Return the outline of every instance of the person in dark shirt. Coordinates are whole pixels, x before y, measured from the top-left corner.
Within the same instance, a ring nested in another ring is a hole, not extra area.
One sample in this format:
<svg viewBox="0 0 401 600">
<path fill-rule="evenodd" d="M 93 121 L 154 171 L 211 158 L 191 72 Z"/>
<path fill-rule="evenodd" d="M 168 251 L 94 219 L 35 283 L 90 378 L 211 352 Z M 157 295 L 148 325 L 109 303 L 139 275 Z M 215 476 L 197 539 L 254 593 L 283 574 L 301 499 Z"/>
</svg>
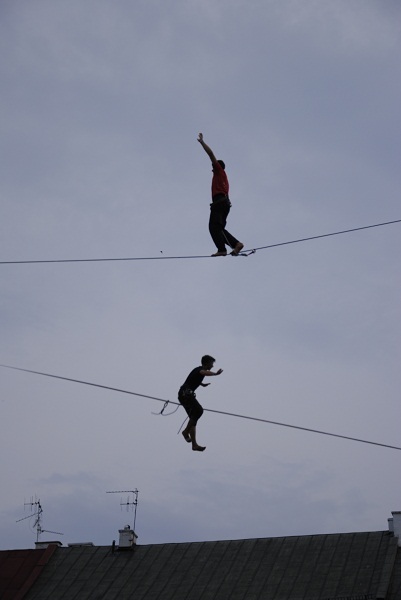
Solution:
<svg viewBox="0 0 401 600">
<path fill-rule="evenodd" d="M 198 140 L 211 160 L 213 173 L 212 184 L 212 200 L 209 224 L 209 231 L 218 251 L 211 256 L 227 256 L 226 244 L 232 248 L 231 254 L 235 256 L 239 254 L 243 248 L 243 244 L 236 239 L 233 235 L 226 230 L 226 224 L 231 205 L 229 198 L 229 184 L 225 169 L 225 163 L 221 160 L 217 160 L 211 148 L 204 142 L 202 133 L 199 133 Z"/>
<path fill-rule="evenodd" d="M 219 375 L 223 372 L 222 368 L 215 372 L 212 371 L 215 359 L 208 355 L 204 355 L 201 360 L 201 366 L 195 367 L 189 374 L 184 383 L 180 388 L 178 394 L 178 399 L 184 408 L 189 418 L 187 426 L 182 433 L 183 437 L 187 442 L 192 443 L 192 450 L 197 451 L 204 451 L 206 447 L 198 445 L 196 438 L 196 426 L 199 419 L 203 413 L 203 409 L 196 397 L 195 391 L 199 386 L 206 387 L 211 384 L 202 382 L 205 376 L 215 376 Z"/>
</svg>

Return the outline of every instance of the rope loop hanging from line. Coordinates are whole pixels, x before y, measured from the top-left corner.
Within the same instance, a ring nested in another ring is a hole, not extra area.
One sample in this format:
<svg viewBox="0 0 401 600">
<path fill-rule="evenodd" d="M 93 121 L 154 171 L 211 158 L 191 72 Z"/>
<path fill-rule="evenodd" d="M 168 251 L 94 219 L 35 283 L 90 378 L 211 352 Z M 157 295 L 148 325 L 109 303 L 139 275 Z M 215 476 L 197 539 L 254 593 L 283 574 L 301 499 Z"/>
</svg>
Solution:
<svg viewBox="0 0 401 600">
<path fill-rule="evenodd" d="M 161 411 L 156 413 L 152 411 L 151 414 L 157 416 L 169 416 L 175 413 L 179 409 L 181 405 L 179 403 L 174 410 L 168 413 L 164 413 L 165 410 L 170 402 L 169 400 L 166 400 L 161 410 Z M 189 417 L 186 417 L 179 429 L 177 433 L 177 435 L 180 433 L 184 425 L 188 418 Z"/>
<path fill-rule="evenodd" d="M 170 402 L 169 400 L 166 400 L 160 412 L 154 413 L 156 412 L 151 412 L 152 415 L 159 416 L 159 415 L 164 416 L 169 416 L 175 413 L 179 409 L 180 405 L 177 405 L 175 409 L 172 411 L 168 413 L 164 413 L 165 410 Z"/>
</svg>

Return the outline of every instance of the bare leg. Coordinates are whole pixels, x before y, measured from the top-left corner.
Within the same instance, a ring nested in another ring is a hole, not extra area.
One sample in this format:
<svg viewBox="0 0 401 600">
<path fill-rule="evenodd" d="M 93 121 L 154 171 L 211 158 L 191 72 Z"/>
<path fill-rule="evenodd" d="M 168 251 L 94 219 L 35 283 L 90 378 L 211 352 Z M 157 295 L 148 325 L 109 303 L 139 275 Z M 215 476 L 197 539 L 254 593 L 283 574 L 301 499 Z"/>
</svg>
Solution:
<svg viewBox="0 0 401 600">
<path fill-rule="evenodd" d="M 192 442 L 192 450 L 197 451 L 204 451 L 206 447 L 201 446 L 197 444 L 196 437 L 196 422 L 190 419 L 189 420 L 187 426 L 183 431 L 182 434 L 186 440 L 186 441 L 191 442 Z"/>
<path fill-rule="evenodd" d="M 186 442 L 190 443 L 191 442 L 191 438 L 189 434 L 185 429 L 183 432 L 182 430 L 182 434 Z"/>
<path fill-rule="evenodd" d="M 186 427 L 182 432 L 182 434 L 184 438 L 187 442 L 192 442 L 191 433 L 194 426 L 194 422 L 189 419 Z"/>
<path fill-rule="evenodd" d="M 191 435 L 192 445 L 192 450 L 195 451 L 203 451 L 207 448 L 197 444 L 196 437 L 196 425 L 193 425 L 190 435 Z"/>
</svg>

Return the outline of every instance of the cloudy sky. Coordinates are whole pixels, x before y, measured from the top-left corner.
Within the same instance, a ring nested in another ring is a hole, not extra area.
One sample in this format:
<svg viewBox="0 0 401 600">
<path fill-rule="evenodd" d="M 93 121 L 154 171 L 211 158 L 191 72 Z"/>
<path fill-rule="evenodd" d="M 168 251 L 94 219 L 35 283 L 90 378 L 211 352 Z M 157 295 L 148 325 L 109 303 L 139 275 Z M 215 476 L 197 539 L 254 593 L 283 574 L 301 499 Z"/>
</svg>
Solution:
<svg viewBox="0 0 401 600">
<path fill-rule="evenodd" d="M 1 157 L 0 282 L 0 363 L 176 401 L 178 388 L 203 354 L 212 354 L 224 372 L 197 395 L 204 407 L 400 446 L 401 291 L 401 223 L 262 250 L 248 257 L 209 258 L 215 249 L 208 232 L 211 171 L 209 159 L 196 140 L 198 131 L 227 166 L 233 206 L 228 227 L 249 249 L 400 219 L 401 8 L 397 1 L 361 0 L 84 0 L 3 0 L 0 7 Z M 139 489 L 136 529 L 141 544 L 387 529 L 391 511 L 401 510 L 400 451 L 207 412 L 198 425 L 198 441 L 208 447 L 204 454 L 192 452 L 177 432 L 186 417 L 182 408 L 168 417 L 157 416 L 161 402 L 9 369 L 0 368 L 0 549 L 32 547 L 36 538 L 29 515 L 29 501 L 41 499 L 44 529 L 65 534 L 43 533 L 41 539 L 109 544 L 134 516 L 120 505 L 128 496 L 105 492 Z M 191 259 L 12 264 L 5 261 L 163 257 L 204 256 Z"/>
</svg>

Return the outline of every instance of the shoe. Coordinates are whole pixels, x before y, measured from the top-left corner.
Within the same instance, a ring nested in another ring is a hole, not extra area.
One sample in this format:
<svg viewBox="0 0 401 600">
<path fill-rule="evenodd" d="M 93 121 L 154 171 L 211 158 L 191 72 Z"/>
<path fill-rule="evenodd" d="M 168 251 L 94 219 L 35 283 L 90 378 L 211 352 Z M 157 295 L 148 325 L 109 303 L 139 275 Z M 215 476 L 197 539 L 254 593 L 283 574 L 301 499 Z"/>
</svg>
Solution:
<svg viewBox="0 0 401 600">
<path fill-rule="evenodd" d="M 221 256 L 227 256 L 227 252 L 225 251 L 223 252 L 219 251 L 211 255 L 212 257 Z"/>
<path fill-rule="evenodd" d="M 244 246 L 241 242 L 238 242 L 233 250 L 232 249 L 231 255 L 236 256 L 240 253 Z"/>
</svg>

